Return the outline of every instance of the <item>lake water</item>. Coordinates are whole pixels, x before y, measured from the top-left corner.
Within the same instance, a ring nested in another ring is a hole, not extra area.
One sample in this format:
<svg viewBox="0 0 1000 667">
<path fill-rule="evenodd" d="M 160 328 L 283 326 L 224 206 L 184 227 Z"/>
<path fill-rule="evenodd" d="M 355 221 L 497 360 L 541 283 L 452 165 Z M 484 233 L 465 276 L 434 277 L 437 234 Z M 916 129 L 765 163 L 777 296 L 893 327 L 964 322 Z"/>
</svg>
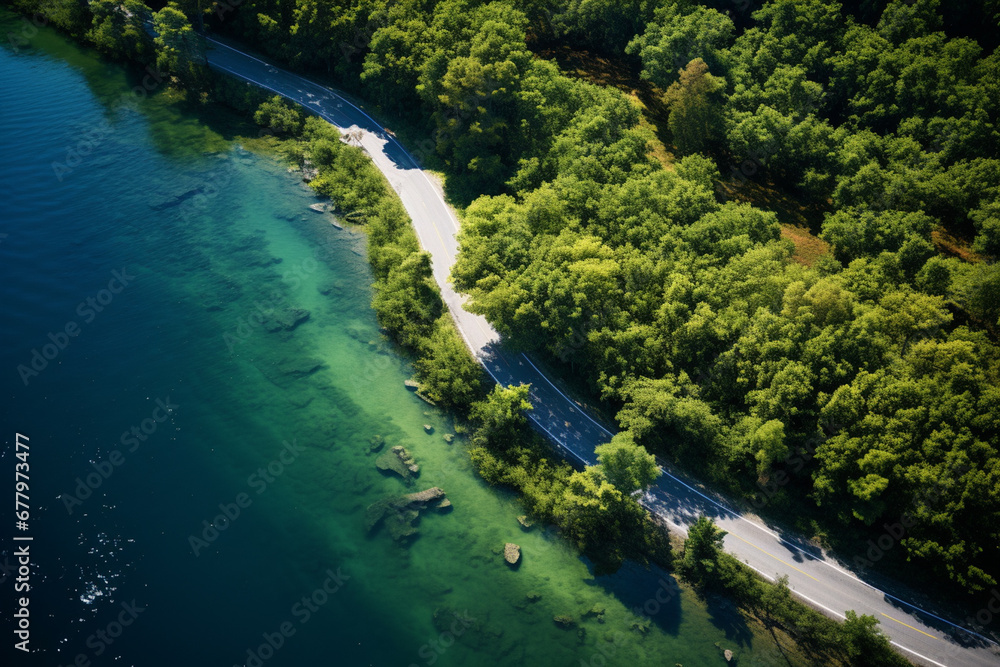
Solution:
<svg viewBox="0 0 1000 667">
<path fill-rule="evenodd" d="M 402 385 L 413 369 L 381 338 L 370 306 L 371 284 L 363 234 L 338 230 L 307 208 L 316 199 L 285 166 L 242 149 L 237 135 L 256 131 L 225 110 L 180 104 L 156 87 L 148 96 L 131 93 L 144 77 L 102 59 L 44 28 L 19 48 L 0 48 L 0 120 L 2 211 L 0 226 L 3 442 L 0 477 L 13 479 L 15 432 L 30 437 L 30 528 L 16 531 L 8 496 L 3 503 L 0 562 L 14 561 L 14 534 L 31 535 L 30 657 L 13 650 L 14 574 L 0 582 L 5 664 L 186 665 L 724 665 L 720 648 L 737 649 L 742 665 L 779 663 L 733 615 L 711 610 L 688 594 L 660 590 L 666 573 L 628 566 L 615 576 L 594 578 L 583 559 L 549 530 L 519 528 L 517 499 L 484 485 L 470 470 L 462 439 L 444 441 L 454 428 L 448 416 L 420 401 Z M 374 501 L 437 486 L 447 491 L 452 511 L 425 510 L 408 545 L 396 544 L 385 528 L 368 533 L 364 511 Z M 412 485 L 378 471 L 368 445 L 375 435 L 408 448 L 422 469 Z M 499 551 L 507 540 L 519 543 L 525 556 L 519 570 L 506 568 Z M 23 18 L 0 13 L 3 34 L 21 31 Z M 552 621 L 555 615 L 572 615 L 576 625 L 566 630 Z"/>
</svg>

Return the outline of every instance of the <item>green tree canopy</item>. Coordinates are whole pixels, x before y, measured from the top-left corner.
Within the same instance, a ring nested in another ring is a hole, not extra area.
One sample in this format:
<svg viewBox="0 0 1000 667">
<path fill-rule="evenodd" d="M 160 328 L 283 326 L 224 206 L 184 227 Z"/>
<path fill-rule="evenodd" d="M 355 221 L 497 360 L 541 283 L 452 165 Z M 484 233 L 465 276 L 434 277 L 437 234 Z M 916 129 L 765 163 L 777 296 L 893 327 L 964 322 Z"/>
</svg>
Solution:
<svg viewBox="0 0 1000 667">
<path fill-rule="evenodd" d="M 197 87 L 201 85 L 204 77 L 203 68 L 206 62 L 204 51 L 205 47 L 203 38 L 194 31 L 187 18 L 176 3 L 171 2 L 153 15 L 153 26 L 157 36 L 155 40 L 157 51 L 157 66 L 169 72 L 189 86 Z"/>
<path fill-rule="evenodd" d="M 655 458 L 642 447 L 634 442 L 628 434 L 617 434 L 610 442 L 595 448 L 600 470 L 612 484 L 626 495 L 648 488 L 660 474 Z"/>
<path fill-rule="evenodd" d="M 153 40 L 146 31 L 146 23 L 151 17 L 151 10 L 139 0 L 96 0 L 90 4 L 90 10 L 93 16 L 93 26 L 87 34 L 87 38 L 94 42 L 97 47 L 117 59 L 133 59 L 142 62 L 149 62 L 153 51 Z"/>
<path fill-rule="evenodd" d="M 475 425 L 473 444 L 503 450 L 516 443 L 520 430 L 528 423 L 524 412 L 533 408 L 528 400 L 530 385 L 521 384 L 517 386 L 495 386 L 485 399 L 473 404 L 468 417 Z"/>
<path fill-rule="evenodd" d="M 688 63 L 680 72 L 679 80 L 671 84 L 664 95 L 664 102 L 670 110 L 669 124 L 674 140 L 679 148 L 686 153 L 703 151 L 717 136 L 719 131 L 718 122 L 721 99 L 720 94 L 725 88 L 725 80 L 710 74 L 706 63 L 699 57 Z"/>
<path fill-rule="evenodd" d="M 699 58 L 713 71 L 722 73 L 725 69 L 723 50 L 730 44 L 734 29 L 733 20 L 716 10 L 697 5 L 688 13 L 682 13 L 677 4 L 667 4 L 656 9 L 653 22 L 647 24 L 645 32 L 631 41 L 626 49 L 627 53 L 639 56 L 643 64 L 642 76 L 664 89 L 678 80 L 678 72 L 692 61 Z"/>
<path fill-rule="evenodd" d="M 262 103 L 254 113 L 254 121 L 259 125 L 267 127 L 280 134 L 289 134 L 301 131 L 304 125 L 305 115 L 298 106 L 292 106 L 281 97 L 277 95 Z"/>
<path fill-rule="evenodd" d="M 727 533 L 716 526 L 710 518 L 701 515 L 697 521 L 688 528 L 688 535 L 685 541 L 684 553 L 681 565 L 686 576 L 697 585 L 705 585 L 717 574 L 724 537 Z"/>
</svg>

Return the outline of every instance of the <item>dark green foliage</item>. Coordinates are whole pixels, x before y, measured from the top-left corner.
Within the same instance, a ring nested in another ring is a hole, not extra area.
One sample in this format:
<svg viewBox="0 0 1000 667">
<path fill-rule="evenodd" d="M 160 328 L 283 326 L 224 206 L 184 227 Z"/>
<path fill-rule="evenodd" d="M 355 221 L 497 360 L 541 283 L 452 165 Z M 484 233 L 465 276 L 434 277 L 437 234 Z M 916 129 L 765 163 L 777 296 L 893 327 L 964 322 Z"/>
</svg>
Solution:
<svg viewBox="0 0 1000 667">
<path fill-rule="evenodd" d="M 678 72 L 695 59 L 701 59 L 713 73 L 723 73 L 725 69 L 725 58 L 723 51 L 730 43 L 735 28 L 730 18 L 714 9 L 697 6 L 693 7 L 690 13 L 682 13 L 678 5 L 668 4 L 657 9 L 653 21 L 647 25 L 644 33 L 630 42 L 626 51 L 640 57 L 644 66 L 642 75 L 664 89 L 678 80 Z"/>
<path fill-rule="evenodd" d="M 934 220 L 921 213 L 907 213 L 895 210 L 874 212 L 869 210 L 844 208 L 827 217 L 823 225 L 823 238 L 833 245 L 836 258 L 845 264 L 864 256 L 877 256 L 884 251 L 898 253 L 911 239 L 924 241 L 928 247 L 926 255 L 917 262 L 917 270 L 932 255 L 936 254 L 929 242 L 930 233 L 934 225 Z"/>
<path fill-rule="evenodd" d="M 86 36 L 100 50 L 117 59 L 150 62 L 153 51 L 153 40 L 145 30 L 145 22 L 151 20 L 152 15 L 148 7 L 138 0 L 96 0 L 90 4 L 90 10 L 93 16 L 93 26 Z"/>
<path fill-rule="evenodd" d="M 481 476 L 489 483 L 515 487 L 522 495 L 522 500 L 533 516 L 557 524 L 566 536 L 594 561 L 597 573 L 614 573 L 628 557 L 644 562 L 651 560 L 666 567 L 670 562 L 669 544 L 659 528 L 653 525 L 648 514 L 629 493 L 650 484 L 657 473 L 653 460 L 642 448 L 622 439 L 599 448 L 600 465 L 573 472 L 566 464 L 552 465 L 543 453 L 548 449 L 528 428 L 524 412 L 532 408 L 527 400 L 529 386 L 498 386 L 483 400 L 473 403 L 468 415 L 473 425 L 471 458 Z"/>
<path fill-rule="evenodd" d="M 606 478 L 619 490 L 628 495 L 647 489 L 656 479 L 660 473 L 654 457 L 630 438 L 628 434 L 618 434 L 608 443 L 597 447 L 595 451 L 598 459 L 598 467 Z"/>
<path fill-rule="evenodd" d="M 297 106 L 293 106 L 279 96 L 274 97 L 262 103 L 254 114 L 254 121 L 259 125 L 266 127 L 279 134 L 296 134 L 302 130 L 306 116 Z"/>
<path fill-rule="evenodd" d="M 181 6 L 171 1 L 156 12 L 140 0 L 95 0 L 89 3 L 81 0 L 47 0 L 43 2 L 28 0 L 14 0 L 11 4 L 23 12 L 36 12 L 59 28 L 75 36 L 81 36 L 112 58 L 132 61 L 144 66 L 152 66 L 154 59 L 156 68 L 172 75 L 188 88 L 199 89 L 207 85 L 210 78 L 205 66 L 204 41 L 193 29 Z M 155 38 L 150 35 L 149 28 L 156 34 Z"/>
<path fill-rule="evenodd" d="M 237 110 L 252 116 L 255 110 L 272 98 L 269 92 L 245 81 L 209 70 L 210 89 L 213 98 Z"/>
<path fill-rule="evenodd" d="M 889 516 L 896 523 L 910 524 L 901 542 L 916 557 L 971 590 L 982 590 L 991 585 L 990 576 L 975 564 L 995 561 L 1000 533 L 981 517 L 994 514 L 1000 501 L 1000 471 L 990 445 L 997 429 L 996 350 L 981 336 L 958 328 L 944 341 L 921 338 L 945 320 L 943 314 L 892 305 L 892 312 L 908 320 L 897 335 L 906 336 L 908 350 L 895 374 L 888 369 L 862 374 L 835 391 L 822 412 L 824 418 L 837 425 L 837 432 L 816 451 L 822 466 L 815 476 L 817 498 L 870 524 Z"/>
<path fill-rule="evenodd" d="M 847 611 L 845 620 L 840 630 L 844 648 L 853 665 L 860 667 L 889 667 L 895 665 L 904 666 L 910 664 L 894 651 L 887 636 L 878 628 L 879 622 L 875 617 L 867 615 L 858 616 L 855 611 Z"/>
<path fill-rule="evenodd" d="M 432 333 L 422 341 L 418 358 L 414 362 L 417 372 L 417 378 L 424 394 L 442 406 L 464 408 L 469 405 L 481 395 L 483 380 L 483 369 L 469 353 L 449 316 L 445 313 L 438 321 Z"/>
<path fill-rule="evenodd" d="M 647 529 L 648 514 L 636 501 L 615 487 L 598 468 L 589 467 L 581 472 L 574 472 L 570 477 L 564 494 L 557 501 L 554 511 L 555 519 L 567 536 L 595 561 L 597 575 L 616 571 L 627 558 L 645 560 L 643 534 Z"/>
<path fill-rule="evenodd" d="M 197 89 L 205 86 L 207 81 L 205 50 L 205 43 L 203 37 L 195 32 L 188 19 L 176 3 L 171 2 L 161 10 L 153 14 L 153 27 L 158 36 L 154 40 L 157 51 L 157 66 L 173 75 L 189 88 Z"/>
<path fill-rule="evenodd" d="M 8 0 L 8 4 L 22 13 L 32 15 L 33 22 L 42 25 L 51 22 L 51 25 L 76 37 L 85 37 L 87 32 L 93 28 L 93 16 L 91 12 L 89 3 L 85 0 L 48 0 L 44 2 L 37 0 Z M 15 46 L 20 46 L 17 34 L 11 33 L 4 37 Z"/>
<path fill-rule="evenodd" d="M 844 623 L 840 624 L 795 599 L 789 589 L 787 576 L 780 577 L 773 583 L 766 581 L 739 560 L 722 551 L 722 540 L 726 533 L 715 526 L 711 519 L 701 516 L 688 530 L 683 557 L 676 563 L 678 574 L 701 591 L 712 591 L 726 593 L 744 608 L 759 616 L 766 625 L 781 628 L 796 638 L 803 648 L 810 652 L 816 664 L 826 664 L 836 661 L 858 667 L 904 667 L 911 664 L 892 648 L 887 637 L 878 629 L 878 619 L 865 615 L 859 616 L 853 611 L 847 611 Z"/>
<path fill-rule="evenodd" d="M 466 209 L 454 282 L 513 344 L 546 351 L 586 377 L 594 391 L 620 407 L 618 422 L 632 441 L 721 480 L 739 478 L 734 490 L 752 491 L 805 447 L 818 453 L 799 461 L 797 478 L 777 493 L 810 498 L 858 533 L 918 510 L 922 518 L 897 551 L 973 591 L 996 581 L 996 534 L 975 528 L 966 511 L 1000 524 L 1000 499 L 988 490 L 1000 460 L 997 432 L 980 428 L 995 421 L 998 407 L 988 388 L 1000 370 L 994 341 L 1000 310 L 998 274 L 990 264 L 969 265 L 939 256 L 931 234 L 941 226 L 978 231 L 976 248 L 995 254 L 1000 220 L 997 210 L 997 59 L 969 41 L 940 34 L 935 2 L 893 3 L 877 28 L 847 21 L 836 2 L 776 0 L 754 13 L 755 25 L 732 39 L 726 19 L 700 8 L 666 5 L 629 48 L 643 60 L 646 77 L 668 87 L 673 139 L 682 151 L 703 152 L 723 141 L 732 157 L 808 197 L 830 201 L 823 231 L 834 252 L 814 270 L 789 262 L 790 245 L 779 237 L 775 216 L 744 205 L 720 204 L 713 194 L 714 168 L 687 158 L 672 174 L 655 169 L 631 143 L 639 131 L 602 132 L 602 120 L 581 113 L 569 118 L 547 150 L 523 160 L 505 195 L 479 198 Z M 948 459 L 965 461 L 942 503 L 929 507 L 919 492 Z M 702 64 L 676 78 L 693 54 L 711 60 L 720 71 L 708 73 Z M 861 392 L 849 413 L 841 410 L 849 391 Z M 592 478 L 586 487 L 599 496 L 600 484 Z M 967 321 L 977 332 L 955 327 Z"/>
<path fill-rule="evenodd" d="M 370 163 L 369 159 L 361 149 L 343 144 L 339 141 L 321 139 L 312 144 L 310 154 L 315 164 L 320 167 L 319 177 L 311 182 L 311 186 L 318 192 L 331 198 L 339 210 L 355 212 L 365 215 L 391 193 L 384 178 Z"/>
<path fill-rule="evenodd" d="M 669 124 L 676 145 L 684 153 L 701 152 L 710 146 L 718 137 L 720 129 L 718 120 L 721 107 L 721 92 L 725 87 L 725 80 L 714 76 L 709 73 L 708 67 L 702 59 L 696 58 L 679 72 L 679 80 L 671 84 L 664 96 L 664 102 L 670 111 Z"/>
<path fill-rule="evenodd" d="M 678 570 L 689 580 L 696 585 L 705 586 L 712 582 L 719 581 L 719 563 L 722 552 L 722 543 L 726 532 L 716 527 L 714 523 L 709 518 L 702 516 L 688 528 L 688 536 L 685 542 L 684 555 L 682 560 L 678 564 Z"/>
<path fill-rule="evenodd" d="M 393 267 L 386 279 L 378 286 L 372 305 L 379 315 L 380 323 L 394 333 L 394 337 L 404 346 L 415 348 L 431 334 L 441 314 L 442 305 L 432 275 L 429 254 L 421 252 L 409 255 L 398 265 Z"/>
<path fill-rule="evenodd" d="M 659 3 L 648 0 L 620 0 L 616 2 L 593 2 L 586 0 L 560 0 L 549 7 L 553 10 L 544 12 L 548 20 L 542 22 L 542 36 L 549 38 L 562 38 L 573 43 L 616 54 L 622 52 L 631 39 L 644 30 Z"/>
<path fill-rule="evenodd" d="M 472 441 L 474 446 L 482 446 L 494 451 L 502 451 L 516 444 L 520 433 L 524 430 L 527 422 L 524 412 L 533 408 L 527 399 L 530 385 L 523 385 L 504 387 L 497 384 L 486 398 L 473 404 L 468 416 L 474 427 Z"/>
</svg>

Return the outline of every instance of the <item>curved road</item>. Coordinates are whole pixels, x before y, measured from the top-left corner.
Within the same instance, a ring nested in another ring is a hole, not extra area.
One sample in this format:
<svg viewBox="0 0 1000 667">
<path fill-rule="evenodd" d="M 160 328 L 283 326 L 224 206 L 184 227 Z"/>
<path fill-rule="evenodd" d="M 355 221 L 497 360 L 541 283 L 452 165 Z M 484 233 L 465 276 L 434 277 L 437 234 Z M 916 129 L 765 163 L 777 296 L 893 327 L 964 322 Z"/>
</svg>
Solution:
<svg viewBox="0 0 1000 667">
<path fill-rule="evenodd" d="M 410 216 L 422 247 L 432 255 L 434 277 L 464 340 L 495 381 L 505 384 L 531 383 L 532 421 L 571 459 L 583 465 L 594 464 L 594 448 L 612 437 L 611 431 L 591 417 L 538 370 L 528 356 L 503 349 L 496 331 L 481 317 L 463 309 L 464 298 L 453 290 L 448 277 L 457 255 L 458 219 L 445 201 L 440 186 L 429 178 L 399 142 L 368 114 L 331 89 L 278 68 L 215 39 L 207 38 L 211 47 L 207 56 L 210 66 L 288 98 L 350 134 L 351 142 L 364 148 L 400 197 Z M 727 533 L 724 547 L 768 579 L 786 574 L 792 591 L 835 618 L 842 618 L 844 609 L 875 616 L 895 645 L 917 664 L 951 666 L 1000 666 L 1000 647 L 987 638 L 889 594 L 853 574 L 832 557 L 793 535 L 782 534 L 754 518 L 743 516 L 697 484 L 665 466 L 663 475 L 643 498 L 643 504 L 683 533 L 702 514 L 712 517 Z M 1000 609 L 1000 593 L 995 600 L 984 594 L 983 609 Z M 972 617 L 980 610 L 969 610 Z"/>
</svg>

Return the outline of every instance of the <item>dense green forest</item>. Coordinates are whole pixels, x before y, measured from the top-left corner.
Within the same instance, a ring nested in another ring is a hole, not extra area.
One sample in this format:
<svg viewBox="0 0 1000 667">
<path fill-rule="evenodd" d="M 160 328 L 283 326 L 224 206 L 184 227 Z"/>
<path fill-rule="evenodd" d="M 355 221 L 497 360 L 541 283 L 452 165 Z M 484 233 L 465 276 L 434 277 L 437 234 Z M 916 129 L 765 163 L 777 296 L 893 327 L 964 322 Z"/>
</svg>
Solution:
<svg viewBox="0 0 1000 667">
<path fill-rule="evenodd" d="M 52 0 L 45 9 L 54 22 L 98 40 L 134 39 L 122 49 L 155 53 L 166 68 L 197 86 L 199 56 L 175 12 L 234 35 L 292 66 L 333 76 L 425 136 L 419 156 L 446 174 L 449 193 L 464 209 L 460 257 L 453 282 L 514 346 L 544 353 L 577 377 L 617 415 L 621 443 L 635 443 L 698 472 L 759 507 L 823 518 L 805 530 L 853 536 L 859 545 L 898 524 L 905 529 L 887 559 L 906 559 L 969 592 L 989 588 L 1000 576 L 1000 264 L 1000 62 L 997 0 L 940 4 L 937 0 L 843 3 L 806 0 L 715 2 L 539 0 L 518 1 L 253 0 L 173 4 L 157 13 L 160 37 L 150 45 L 135 23 L 129 31 L 103 27 L 123 17 L 74 0 Z M 664 131 L 677 159 L 665 166 L 651 156 L 652 131 L 640 124 L 640 109 L 626 94 L 570 77 L 532 50 L 548 43 L 625 57 L 660 93 L 670 118 Z M 808 266 L 795 260 L 775 212 L 734 201 L 725 186 L 749 181 L 789 194 L 820 217 L 817 230 L 832 250 Z M 380 299 L 430 271 L 414 259 L 392 288 L 386 267 Z M 944 253 L 936 241 L 943 231 L 970 242 L 961 252 Z M 420 312 L 415 322 L 437 322 L 440 313 Z M 872 566 L 859 550 L 855 566 Z"/>
<path fill-rule="evenodd" d="M 805 500 L 846 526 L 877 537 L 885 524 L 906 523 L 901 549 L 909 556 L 972 591 L 995 584 L 1000 538 L 1000 377 L 996 336 L 1000 314 L 1000 268 L 990 260 L 1000 243 L 999 157 L 1000 55 L 967 36 L 947 33 L 938 2 L 893 3 L 858 16 L 835 2 L 769 2 L 737 24 L 717 8 L 681 3 L 640 3 L 630 12 L 620 4 L 400 3 L 370 8 L 360 4 L 326 19 L 321 4 L 244 3 L 232 21 L 287 61 L 356 77 L 383 108 L 428 123 L 454 192 L 471 202 L 465 212 L 455 283 L 509 340 L 526 349 L 543 349 L 588 379 L 592 389 L 617 410 L 624 437 L 695 469 L 753 498 L 777 504 Z M 530 41 L 561 39 L 596 49 L 625 51 L 640 59 L 643 75 L 662 89 L 679 161 L 669 170 L 650 159 L 637 107 L 620 93 L 563 76 L 553 63 L 532 56 Z M 737 164 L 739 178 L 766 177 L 827 210 L 821 232 L 834 251 L 809 268 L 794 262 L 773 213 L 722 199 L 715 186 Z M 931 240 L 940 227 L 973 239 L 979 262 L 941 255 Z M 307 34 L 331 34 L 342 39 L 310 42 Z"/>
</svg>

